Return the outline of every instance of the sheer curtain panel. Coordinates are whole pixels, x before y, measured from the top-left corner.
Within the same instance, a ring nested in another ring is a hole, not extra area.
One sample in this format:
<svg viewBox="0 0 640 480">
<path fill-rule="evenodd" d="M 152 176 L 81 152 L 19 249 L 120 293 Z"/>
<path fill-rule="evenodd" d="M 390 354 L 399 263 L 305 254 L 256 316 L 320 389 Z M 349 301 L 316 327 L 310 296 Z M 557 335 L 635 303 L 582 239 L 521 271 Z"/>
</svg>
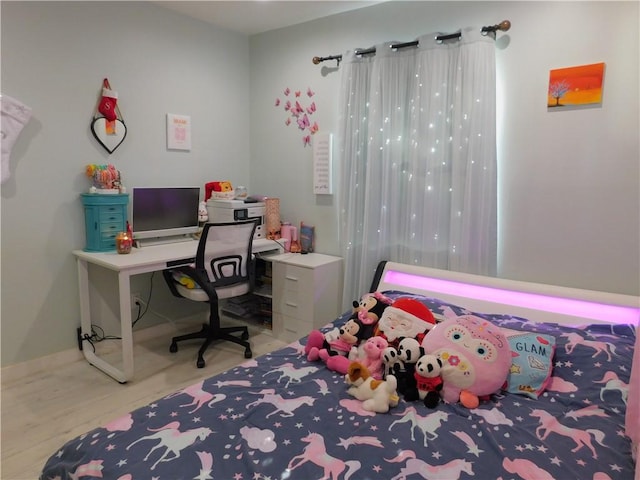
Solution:
<svg viewBox="0 0 640 480">
<path fill-rule="evenodd" d="M 485 275 L 495 275 L 496 263 L 497 223 L 495 49 L 493 37 L 471 31 L 463 33 L 460 39 L 437 42 L 434 34 L 420 37 L 418 46 L 394 50 L 389 46 L 399 42 L 389 42 L 377 46 L 375 55 L 359 55 L 353 50 L 342 55 L 338 139 L 341 175 L 339 202 L 340 208 L 340 233 L 345 263 L 345 299 L 356 299 L 369 289 L 372 276 L 379 261 L 385 259 L 399 262 Z"/>
</svg>

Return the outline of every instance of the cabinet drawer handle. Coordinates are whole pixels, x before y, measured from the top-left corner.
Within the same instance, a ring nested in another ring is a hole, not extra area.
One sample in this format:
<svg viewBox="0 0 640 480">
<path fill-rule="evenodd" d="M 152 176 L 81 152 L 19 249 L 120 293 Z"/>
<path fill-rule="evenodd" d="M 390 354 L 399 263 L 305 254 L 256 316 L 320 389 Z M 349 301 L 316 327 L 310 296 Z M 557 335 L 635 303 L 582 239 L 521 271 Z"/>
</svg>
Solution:
<svg viewBox="0 0 640 480">
<path fill-rule="evenodd" d="M 297 308 L 298 307 L 297 303 L 295 303 L 287 301 L 287 302 L 284 303 L 288 306 Z"/>
<path fill-rule="evenodd" d="M 284 277 L 288 280 L 295 281 L 297 282 L 298 280 L 298 278 L 286 275 L 288 276 Z"/>
</svg>

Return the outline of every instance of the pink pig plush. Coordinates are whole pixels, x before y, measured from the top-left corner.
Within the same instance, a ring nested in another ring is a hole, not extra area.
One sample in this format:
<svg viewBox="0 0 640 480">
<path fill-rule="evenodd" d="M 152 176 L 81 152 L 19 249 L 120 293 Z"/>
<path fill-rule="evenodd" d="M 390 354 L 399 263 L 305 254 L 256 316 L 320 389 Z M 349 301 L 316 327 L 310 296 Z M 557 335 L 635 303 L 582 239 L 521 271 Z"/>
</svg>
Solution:
<svg viewBox="0 0 640 480">
<path fill-rule="evenodd" d="M 500 329 L 485 319 L 471 315 L 465 315 L 448 319 L 435 326 L 423 339 L 422 346 L 427 353 L 438 356 L 443 364 L 441 374 L 443 381 L 442 395 L 445 402 L 452 403 L 459 401 L 467 408 L 476 408 L 479 404 L 479 397 L 487 396 L 499 391 L 507 379 L 512 360 L 511 351 L 508 341 Z"/>
<path fill-rule="evenodd" d="M 384 349 L 388 347 L 388 343 L 385 338 L 378 336 L 375 336 L 368 338 L 362 346 L 359 358 L 353 359 L 350 354 L 350 359 L 362 363 L 367 368 L 374 379 L 381 380 L 383 375 L 383 362 L 382 353 Z"/>
</svg>

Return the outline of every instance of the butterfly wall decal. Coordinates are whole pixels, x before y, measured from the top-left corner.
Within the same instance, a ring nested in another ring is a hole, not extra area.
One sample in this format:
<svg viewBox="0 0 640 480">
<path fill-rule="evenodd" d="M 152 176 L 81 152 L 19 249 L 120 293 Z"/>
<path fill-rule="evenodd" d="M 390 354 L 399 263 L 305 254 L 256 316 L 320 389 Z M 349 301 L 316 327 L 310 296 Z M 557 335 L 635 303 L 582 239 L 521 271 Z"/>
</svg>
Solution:
<svg viewBox="0 0 640 480">
<path fill-rule="evenodd" d="M 281 102 L 281 98 L 276 98 L 274 104 L 276 108 L 282 106 L 287 115 L 285 119 L 285 126 L 292 124 L 294 120 L 299 130 L 303 130 L 303 136 L 302 138 L 304 147 L 311 145 L 312 136 L 320 130 L 317 122 L 311 122 L 310 117 L 315 114 L 317 109 L 315 101 L 311 101 L 308 105 L 303 105 L 302 94 L 302 90 L 294 90 L 293 97 L 289 97 L 292 91 L 288 86 L 283 91 L 285 98 Z M 306 91 L 307 98 L 314 98 L 315 94 L 309 86 Z M 294 98 L 293 102 L 287 98 Z"/>
</svg>

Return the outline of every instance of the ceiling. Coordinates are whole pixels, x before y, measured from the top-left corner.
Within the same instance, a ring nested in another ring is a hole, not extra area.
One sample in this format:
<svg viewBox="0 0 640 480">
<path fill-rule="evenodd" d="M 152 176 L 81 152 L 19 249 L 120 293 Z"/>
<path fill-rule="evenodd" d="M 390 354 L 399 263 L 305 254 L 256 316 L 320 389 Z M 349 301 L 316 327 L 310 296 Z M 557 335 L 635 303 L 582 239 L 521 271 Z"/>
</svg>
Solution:
<svg viewBox="0 0 640 480">
<path fill-rule="evenodd" d="M 258 0 L 252 1 L 235 0 L 217 1 L 167 1 L 159 0 L 154 2 L 161 6 L 226 29 L 248 35 L 252 35 L 293 25 L 344 12 L 373 5 L 382 2 L 378 1 L 357 0 L 353 1 L 313 0 L 285 1 Z"/>
</svg>

